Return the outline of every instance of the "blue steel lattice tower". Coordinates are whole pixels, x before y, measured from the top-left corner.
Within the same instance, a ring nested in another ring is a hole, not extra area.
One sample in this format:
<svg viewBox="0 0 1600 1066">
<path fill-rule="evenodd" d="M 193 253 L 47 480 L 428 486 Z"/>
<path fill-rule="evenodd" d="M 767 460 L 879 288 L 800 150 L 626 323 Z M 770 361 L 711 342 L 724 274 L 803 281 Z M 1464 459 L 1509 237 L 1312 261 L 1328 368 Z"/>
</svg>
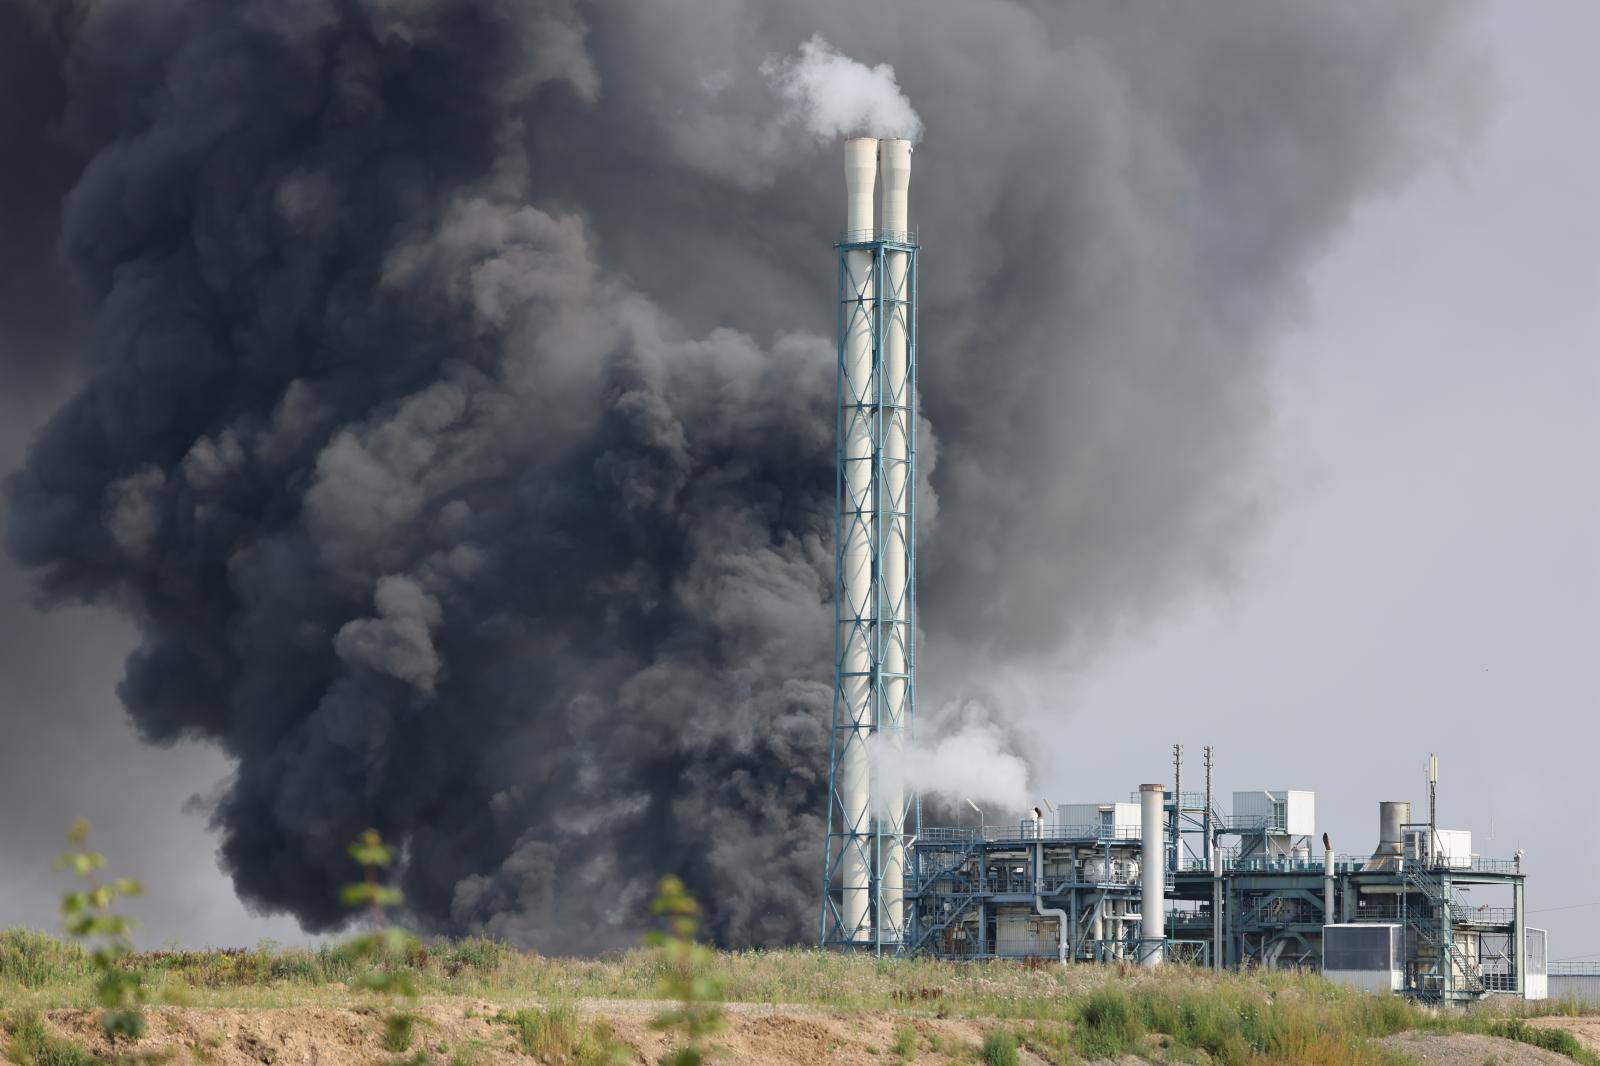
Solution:
<svg viewBox="0 0 1600 1066">
<path fill-rule="evenodd" d="M 918 798 L 873 771 L 874 764 L 891 764 L 911 733 L 915 696 L 916 291 L 918 246 L 906 220 L 911 151 L 909 140 L 856 138 L 846 142 L 847 227 L 838 244 L 838 389 L 834 707 L 822 892 L 821 944 L 826 947 L 897 951 L 904 947 L 907 856 L 921 819 Z M 882 194 L 878 226 L 874 227 L 874 193 Z"/>
</svg>

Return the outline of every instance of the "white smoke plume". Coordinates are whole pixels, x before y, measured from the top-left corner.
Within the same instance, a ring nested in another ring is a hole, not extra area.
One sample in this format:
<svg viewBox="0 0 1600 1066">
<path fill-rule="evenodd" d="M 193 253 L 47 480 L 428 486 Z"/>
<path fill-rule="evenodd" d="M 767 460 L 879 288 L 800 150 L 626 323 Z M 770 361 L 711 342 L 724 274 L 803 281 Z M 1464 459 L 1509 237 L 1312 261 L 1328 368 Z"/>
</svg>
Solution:
<svg viewBox="0 0 1600 1066">
<path fill-rule="evenodd" d="M 875 803 L 905 792 L 915 792 L 926 799 L 941 799 L 957 805 L 968 799 L 986 808 L 986 820 L 993 822 L 1011 813 L 1031 808 L 1030 768 L 996 714 L 978 701 L 968 701 L 957 714 L 937 716 L 933 732 L 896 749 L 885 734 L 874 734 L 868 745 Z"/>
<path fill-rule="evenodd" d="M 922 121 L 897 83 L 894 68 L 887 63 L 870 67 L 837 51 L 821 34 L 816 34 L 802 44 L 797 55 L 786 57 L 769 56 L 760 69 L 775 92 L 789 104 L 791 116 L 803 122 L 809 131 L 823 140 L 856 134 L 919 140 L 923 129 Z"/>
</svg>

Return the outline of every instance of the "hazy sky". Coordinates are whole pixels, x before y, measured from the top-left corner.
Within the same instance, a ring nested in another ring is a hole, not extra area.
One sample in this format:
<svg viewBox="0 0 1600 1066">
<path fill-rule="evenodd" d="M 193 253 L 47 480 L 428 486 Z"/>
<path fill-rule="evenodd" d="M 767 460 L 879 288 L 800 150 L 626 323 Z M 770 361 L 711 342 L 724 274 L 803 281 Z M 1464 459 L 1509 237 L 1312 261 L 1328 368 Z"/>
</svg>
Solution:
<svg viewBox="0 0 1600 1066">
<path fill-rule="evenodd" d="M 1370 851 L 1376 842 L 1378 800 L 1409 799 L 1425 812 L 1424 764 L 1430 750 L 1441 757 L 1440 824 L 1473 830 L 1475 851 L 1500 857 L 1525 848 L 1530 922 L 1551 930 L 1551 958 L 1600 957 L 1600 851 L 1595 846 L 1595 754 L 1600 742 L 1600 300 L 1599 148 L 1579 131 L 1600 87 L 1589 44 L 1600 31 L 1600 7 L 1574 3 L 1495 9 L 1496 105 L 1481 142 L 1394 196 L 1360 212 L 1313 276 L 1304 324 L 1282 344 L 1276 386 L 1275 470 L 1286 498 L 1231 597 L 1192 605 L 1080 673 L 1049 674 L 1029 692 L 1053 756 L 1043 782 L 1049 797 L 1120 798 L 1141 780 L 1170 780 L 1170 744 L 1186 744 L 1186 781 L 1201 786 L 1200 746 L 1217 747 L 1218 789 L 1314 788 L 1318 818 L 1340 851 Z"/>
<path fill-rule="evenodd" d="M 1181 605 L 1156 629 L 1132 634 L 1087 667 L 1049 669 L 1002 686 L 1044 742 L 1042 790 L 1054 799 L 1120 798 L 1142 781 L 1169 779 L 1169 744 L 1189 746 L 1188 780 L 1199 785 L 1199 746 L 1217 745 L 1220 788 L 1313 788 L 1320 820 L 1342 852 L 1371 850 L 1379 798 L 1423 801 L 1422 766 L 1429 750 L 1442 757 L 1441 822 L 1474 830 L 1476 851 L 1499 855 L 1526 848 L 1531 920 L 1552 930 L 1551 957 L 1600 955 L 1600 871 L 1591 817 L 1600 683 L 1600 459 L 1600 368 L 1599 151 L 1586 133 L 1600 81 L 1588 51 L 1600 28 L 1600 8 L 1574 2 L 1494 9 L 1494 107 L 1481 139 L 1354 217 L 1310 279 L 1302 322 L 1281 341 L 1275 384 L 1274 468 L 1281 493 L 1247 567 L 1225 596 Z M 247 915 L 214 865 L 204 814 L 181 814 L 189 797 L 211 791 L 229 770 L 224 758 L 201 746 L 148 749 L 123 725 L 114 690 L 133 632 L 104 613 L 79 609 L 34 616 L 0 640 L 0 700 L 26 709 L 24 733 L 0 741 L 0 922 L 53 926 L 60 879 L 48 864 L 71 817 L 86 813 L 111 847 L 114 869 L 143 877 L 160 890 L 140 905 L 148 942 L 237 943 L 296 936 L 292 922 Z M 0 403 L 0 468 L 10 469 L 48 406 L 52 386 L 8 387 Z M 59 768 L 44 790 L 5 772 L 21 760 Z M 23 581 L 0 562 L 0 601 L 25 597 Z"/>
</svg>

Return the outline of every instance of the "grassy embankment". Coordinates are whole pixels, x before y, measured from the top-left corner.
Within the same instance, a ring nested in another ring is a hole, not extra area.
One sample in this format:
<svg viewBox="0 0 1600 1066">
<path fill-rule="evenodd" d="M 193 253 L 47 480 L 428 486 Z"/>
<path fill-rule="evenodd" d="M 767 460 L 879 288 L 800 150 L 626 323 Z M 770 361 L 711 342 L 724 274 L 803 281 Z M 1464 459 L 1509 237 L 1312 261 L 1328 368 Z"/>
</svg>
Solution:
<svg viewBox="0 0 1600 1066">
<path fill-rule="evenodd" d="M 1056 1065 L 1133 1053 L 1156 1061 L 1229 1063 L 1399 1063 L 1404 1058 L 1371 1044 L 1372 1039 L 1411 1029 L 1487 1033 L 1534 1043 L 1592 1066 L 1600 1062 L 1562 1030 L 1529 1027 L 1522 1016 L 1574 1010 L 1563 1004 L 1499 1004 L 1489 1009 L 1432 1011 L 1395 998 L 1361 995 L 1310 976 L 1286 974 L 1216 975 L 1173 966 L 1153 972 L 1109 967 L 1040 968 L 1007 963 L 959 964 L 925 960 L 883 960 L 792 950 L 718 954 L 715 967 L 729 1001 L 893 1016 L 899 1026 L 881 1048 L 882 1061 L 974 1061 L 1001 1064 L 1017 1062 L 1020 1047 Z M 667 965 L 659 954 L 642 949 L 594 960 L 550 959 L 515 952 L 491 941 L 471 940 L 428 946 L 405 963 L 424 1002 L 464 998 L 492 1005 L 526 1053 L 550 1062 L 619 1062 L 607 1023 L 587 1000 L 655 1000 Z M 265 945 L 253 951 L 146 952 L 126 962 L 143 973 L 154 1002 L 193 1008 L 245 1009 L 372 1006 L 374 997 L 351 986 L 362 964 L 338 947 L 287 950 Z M 17 1062 L 46 1064 L 87 1062 L 37 1024 L 42 1011 L 95 1006 L 93 969 L 79 947 L 41 933 L 0 932 L 0 1046 Z M 981 1022 L 981 1043 L 943 1048 L 911 1024 L 930 1018 L 965 1018 Z M 395 1061 L 471 1061 L 459 1056 L 435 1060 L 418 1052 Z"/>
</svg>

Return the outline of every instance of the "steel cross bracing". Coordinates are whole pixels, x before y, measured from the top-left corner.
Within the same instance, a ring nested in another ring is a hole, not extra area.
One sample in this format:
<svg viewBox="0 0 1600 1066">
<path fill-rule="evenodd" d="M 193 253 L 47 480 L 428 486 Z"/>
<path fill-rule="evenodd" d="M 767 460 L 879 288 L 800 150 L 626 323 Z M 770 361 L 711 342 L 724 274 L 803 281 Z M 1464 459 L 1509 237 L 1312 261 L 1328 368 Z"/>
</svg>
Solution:
<svg viewBox="0 0 1600 1066">
<path fill-rule="evenodd" d="M 916 394 L 918 246 L 910 234 L 849 234 L 838 243 L 838 326 L 836 473 L 835 685 L 822 894 L 821 945 L 897 953 L 906 947 L 905 889 L 910 888 L 907 855 L 920 825 L 920 804 L 915 794 L 873 795 L 871 803 L 860 803 L 858 781 L 871 772 L 866 750 L 869 741 L 898 747 L 911 737 L 915 702 Z M 870 362 L 864 375 L 858 362 L 865 339 Z M 851 896 L 865 891 L 868 903 L 864 910 Z"/>
</svg>

